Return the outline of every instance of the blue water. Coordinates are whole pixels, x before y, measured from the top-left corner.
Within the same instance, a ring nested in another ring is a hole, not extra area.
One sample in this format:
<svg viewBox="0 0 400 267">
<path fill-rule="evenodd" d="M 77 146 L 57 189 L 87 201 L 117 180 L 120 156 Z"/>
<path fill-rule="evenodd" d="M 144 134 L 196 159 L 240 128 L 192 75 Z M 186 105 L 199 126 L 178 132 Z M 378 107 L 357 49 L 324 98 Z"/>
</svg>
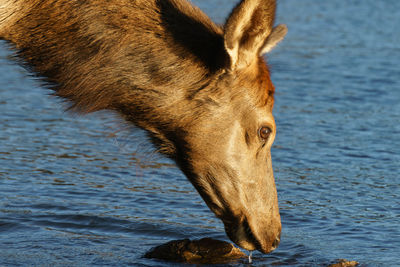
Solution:
<svg viewBox="0 0 400 267">
<path fill-rule="evenodd" d="M 357 260 L 364 266 L 400 266 L 400 48 L 400 0 L 347 0 L 279 0 L 277 22 L 288 24 L 289 36 L 268 57 L 276 90 L 275 115 L 279 132 L 272 152 L 283 226 L 281 246 L 270 255 L 254 254 L 253 265 L 324 266 L 338 258 Z M 120 121 L 114 113 L 102 112 L 82 117 L 62 111 L 63 102 L 53 97 L 12 60 L 6 44 L 1 42 L 0 53 L 0 266 L 83 266 L 87 265 L 136 266 L 164 266 L 168 263 L 141 258 L 143 254 L 152 247 L 173 239 L 211 237 L 226 240 L 222 223 L 214 217 L 186 179 L 171 162 L 154 153 L 142 132 Z M 232 0 L 195 0 L 197 4 L 218 23 L 222 23 L 234 4 Z M 248 264 L 244 260 L 232 263 L 234 267 Z"/>
</svg>

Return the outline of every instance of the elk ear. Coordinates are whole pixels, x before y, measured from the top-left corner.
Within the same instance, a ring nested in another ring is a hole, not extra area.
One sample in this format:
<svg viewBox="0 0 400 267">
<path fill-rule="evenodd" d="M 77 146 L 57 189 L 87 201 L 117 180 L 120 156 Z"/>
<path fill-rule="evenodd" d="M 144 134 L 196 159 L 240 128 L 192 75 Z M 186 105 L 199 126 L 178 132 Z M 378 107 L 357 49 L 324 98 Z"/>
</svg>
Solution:
<svg viewBox="0 0 400 267">
<path fill-rule="evenodd" d="M 261 50 L 260 55 L 262 55 L 271 51 L 277 44 L 283 40 L 286 35 L 288 30 L 286 25 L 284 24 L 280 24 L 272 29 L 272 31 L 265 41 L 265 42 Z"/>
<path fill-rule="evenodd" d="M 230 68 L 231 70 L 244 68 L 248 66 L 262 53 L 270 50 L 284 37 L 286 26 L 280 25 L 273 30 L 272 27 L 274 22 L 276 6 L 276 0 L 242 0 L 233 10 L 226 23 L 224 29 L 224 43 L 226 51 L 230 59 Z"/>
</svg>

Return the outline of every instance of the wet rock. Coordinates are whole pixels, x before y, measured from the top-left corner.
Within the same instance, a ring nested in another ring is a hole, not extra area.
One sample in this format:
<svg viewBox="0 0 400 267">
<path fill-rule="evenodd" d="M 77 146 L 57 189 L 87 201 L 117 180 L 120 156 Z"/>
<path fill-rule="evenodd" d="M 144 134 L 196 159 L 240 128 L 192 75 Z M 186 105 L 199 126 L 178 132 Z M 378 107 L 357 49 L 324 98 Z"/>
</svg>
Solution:
<svg viewBox="0 0 400 267">
<path fill-rule="evenodd" d="M 359 263 L 356 261 L 349 261 L 345 259 L 339 259 L 338 258 L 337 263 L 332 264 L 327 267 L 353 267 L 358 265 Z"/>
<path fill-rule="evenodd" d="M 217 264 L 227 263 L 234 260 L 247 257 L 241 250 L 230 243 L 209 238 L 204 238 L 202 239 L 192 241 L 188 239 L 171 241 L 162 245 L 155 247 L 145 254 L 144 258 L 150 258 L 184 263 Z"/>
</svg>

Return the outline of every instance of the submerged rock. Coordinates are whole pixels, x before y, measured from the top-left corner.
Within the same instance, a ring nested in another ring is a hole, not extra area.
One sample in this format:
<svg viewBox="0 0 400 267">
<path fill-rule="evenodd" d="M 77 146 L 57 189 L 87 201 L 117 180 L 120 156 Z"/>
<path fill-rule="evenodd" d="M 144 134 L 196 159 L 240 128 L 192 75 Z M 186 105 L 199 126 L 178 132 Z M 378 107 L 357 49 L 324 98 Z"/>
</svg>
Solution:
<svg viewBox="0 0 400 267">
<path fill-rule="evenodd" d="M 349 261 L 345 259 L 339 259 L 338 258 L 337 263 L 332 264 L 327 267 L 353 267 L 358 265 L 359 263 L 356 261 Z"/>
<path fill-rule="evenodd" d="M 192 241 L 188 239 L 171 241 L 162 245 L 155 247 L 146 253 L 144 257 L 169 261 L 188 263 L 215 264 L 227 263 L 233 260 L 247 257 L 247 255 L 230 243 L 209 238 L 204 238 L 202 239 Z"/>
</svg>

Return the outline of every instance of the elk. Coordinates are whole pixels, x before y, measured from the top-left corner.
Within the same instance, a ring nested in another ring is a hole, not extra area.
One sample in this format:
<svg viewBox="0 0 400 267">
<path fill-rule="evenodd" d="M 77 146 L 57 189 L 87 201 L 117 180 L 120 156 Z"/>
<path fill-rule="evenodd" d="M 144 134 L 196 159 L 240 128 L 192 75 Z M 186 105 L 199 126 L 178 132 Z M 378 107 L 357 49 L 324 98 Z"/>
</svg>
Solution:
<svg viewBox="0 0 400 267">
<path fill-rule="evenodd" d="M 286 35 L 287 27 L 282 24 L 274 27 L 276 0 L 242 0 L 234 7 L 225 24 L 220 26 L 212 22 L 202 11 L 185 0 L 0 0 L 0 38 L 13 44 L 16 54 L 58 96 L 68 100 L 71 109 L 78 112 L 87 113 L 106 109 L 118 112 L 127 121 L 145 130 L 150 140 L 160 152 L 173 160 L 197 190 L 208 206 L 223 223 L 228 237 L 239 246 L 247 250 L 258 250 L 266 254 L 275 249 L 280 242 L 281 222 L 271 160 L 271 147 L 277 130 L 272 113 L 274 98 L 274 87 L 263 55 L 277 45 Z"/>
</svg>

